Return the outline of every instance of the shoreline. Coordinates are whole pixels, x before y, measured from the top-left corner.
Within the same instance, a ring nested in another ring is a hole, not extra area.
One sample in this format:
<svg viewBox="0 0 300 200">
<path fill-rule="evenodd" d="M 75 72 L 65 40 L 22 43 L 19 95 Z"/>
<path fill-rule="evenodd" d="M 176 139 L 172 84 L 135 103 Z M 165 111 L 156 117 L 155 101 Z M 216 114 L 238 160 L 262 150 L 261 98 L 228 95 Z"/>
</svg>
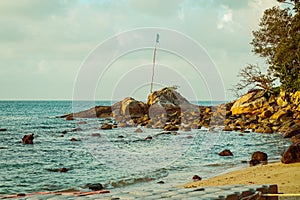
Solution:
<svg viewBox="0 0 300 200">
<path fill-rule="evenodd" d="M 300 175 L 300 163 L 284 164 L 279 162 L 265 165 L 260 165 L 252 167 L 244 168 L 239 170 L 233 171 L 200 181 L 192 182 L 182 185 L 177 187 L 191 188 L 198 187 L 215 186 L 236 185 L 250 185 L 277 184 L 279 193 L 289 194 L 293 194 L 300 193 L 300 181 L 299 183 Z"/>
</svg>

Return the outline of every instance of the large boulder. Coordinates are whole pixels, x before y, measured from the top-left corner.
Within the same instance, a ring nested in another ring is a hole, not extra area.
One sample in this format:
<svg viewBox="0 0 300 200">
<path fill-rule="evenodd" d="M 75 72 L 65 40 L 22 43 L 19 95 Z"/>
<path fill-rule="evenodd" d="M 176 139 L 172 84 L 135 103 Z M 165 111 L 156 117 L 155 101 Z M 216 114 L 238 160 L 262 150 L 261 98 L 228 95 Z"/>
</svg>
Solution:
<svg viewBox="0 0 300 200">
<path fill-rule="evenodd" d="M 23 136 L 22 141 L 23 144 L 33 144 L 34 136 L 34 134 L 29 134 L 31 135 L 27 135 Z"/>
<path fill-rule="evenodd" d="M 289 146 L 289 148 L 285 151 L 283 155 L 282 154 L 281 162 L 287 164 L 291 163 L 300 162 L 300 143 L 298 142 L 295 143 Z"/>
<path fill-rule="evenodd" d="M 264 109 L 268 107 L 270 105 L 269 104 L 265 96 L 265 91 L 261 90 L 254 90 L 256 91 L 252 91 L 246 94 L 236 101 L 234 103 L 231 108 L 231 111 L 232 115 L 249 114 L 253 114 L 262 113 Z"/>
<path fill-rule="evenodd" d="M 295 124 L 290 127 L 286 130 L 284 134 L 284 138 L 291 138 L 293 136 L 300 134 L 300 123 L 296 123 L 298 124 Z"/>
<path fill-rule="evenodd" d="M 112 110 L 113 116 L 116 120 L 117 121 L 123 121 L 121 120 L 127 121 L 131 119 L 143 117 L 146 113 L 147 115 L 147 107 L 143 102 L 135 100 L 134 98 L 128 97 L 121 101 L 116 103 L 112 106 Z"/>
<path fill-rule="evenodd" d="M 195 112 L 193 113 L 199 112 L 199 106 L 190 103 L 189 101 L 176 91 L 176 87 L 167 87 L 157 91 L 155 91 L 149 94 L 147 102 L 147 106 L 149 109 L 149 116 L 153 121 L 157 121 L 158 119 L 164 122 L 164 124 L 167 120 L 171 121 L 175 119 L 179 119 L 180 115 L 183 113 L 190 113 Z"/>
<path fill-rule="evenodd" d="M 157 91 L 155 91 L 149 94 L 147 104 L 149 107 L 155 104 L 158 104 L 164 107 L 167 106 L 175 106 L 173 107 L 185 105 L 190 105 L 189 101 L 185 98 L 183 97 L 177 92 L 175 87 L 167 87 Z"/>
</svg>

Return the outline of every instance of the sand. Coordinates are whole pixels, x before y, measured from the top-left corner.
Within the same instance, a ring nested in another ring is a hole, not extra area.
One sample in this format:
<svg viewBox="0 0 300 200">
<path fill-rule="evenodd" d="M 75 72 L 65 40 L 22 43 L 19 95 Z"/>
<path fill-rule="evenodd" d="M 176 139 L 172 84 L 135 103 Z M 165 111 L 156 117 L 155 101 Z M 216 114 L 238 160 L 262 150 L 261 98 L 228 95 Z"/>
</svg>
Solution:
<svg viewBox="0 0 300 200">
<path fill-rule="evenodd" d="M 197 187 L 212 186 L 233 185 L 237 185 L 243 184 L 241 185 L 262 184 L 278 184 L 278 193 L 291 194 L 300 194 L 300 163 L 288 164 L 276 163 L 272 163 L 274 164 L 261 165 L 247 168 L 236 171 L 231 172 L 218 176 L 205 180 L 203 180 L 186 184 L 179 187 Z"/>
</svg>

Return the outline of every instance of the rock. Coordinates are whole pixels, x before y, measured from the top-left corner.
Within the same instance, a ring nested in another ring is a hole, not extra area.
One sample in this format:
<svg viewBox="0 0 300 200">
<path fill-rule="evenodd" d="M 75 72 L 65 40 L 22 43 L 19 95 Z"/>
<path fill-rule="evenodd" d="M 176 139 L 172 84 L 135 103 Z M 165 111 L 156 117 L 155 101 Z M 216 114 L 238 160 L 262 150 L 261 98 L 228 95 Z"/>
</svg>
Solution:
<svg viewBox="0 0 300 200">
<path fill-rule="evenodd" d="M 138 133 L 142 133 L 144 131 L 140 128 L 138 128 L 133 132 Z"/>
<path fill-rule="evenodd" d="M 268 157 L 266 153 L 259 151 L 257 151 L 253 153 L 251 157 L 251 160 L 262 161 L 267 161 L 268 159 Z"/>
<path fill-rule="evenodd" d="M 218 156 L 233 156 L 232 152 L 229 150 L 226 149 L 224 150 L 218 154 L 220 155 Z"/>
<path fill-rule="evenodd" d="M 118 135 L 117 138 L 124 138 L 124 136 L 122 135 Z"/>
<path fill-rule="evenodd" d="M 77 128 L 75 128 L 70 131 L 72 132 L 79 132 L 83 130 L 79 127 Z"/>
<path fill-rule="evenodd" d="M 34 136 L 34 134 L 29 134 L 31 135 L 25 135 L 22 139 L 22 143 L 25 144 L 33 144 Z"/>
<path fill-rule="evenodd" d="M 231 127 L 227 125 L 227 126 L 224 127 L 222 131 L 233 131 L 233 127 L 232 129 Z"/>
<path fill-rule="evenodd" d="M 292 143 L 295 144 L 296 143 L 300 143 L 300 133 L 296 135 L 291 138 L 292 139 Z"/>
<path fill-rule="evenodd" d="M 176 126 L 171 124 L 169 124 L 164 127 L 164 131 L 177 131 L 180 129 Z"/>
<path fill-rule="evenodd" d="M 189 101 L 180 95 L 176 90 L 178 88 L 174 87 L 167 87 L 157 91 L 155 91 L 150 94 L 149 94 L 147 102 L 148 107 L 150 107 L 155 104 L 162 105 L 162 107 L 171 106 L 175 107 L 183 105 L 190 105 Z"/>
<path fill-rule="evenodd" d="M 287 115 L 287 111 L 285 110 L 280 110 L 282 109 L 279 110 L 270 117 L 269 121 L 272 123 L 279 121 L 282 116 Z"/>
<path fill-rule="evenodd" d="M 254 132 L 259 133 L 270 133 L 268 134 L 273 133 L 273 129 L 267 126 L 259 126 L 261 127 L 257 127 L 254 131 Z"/>
<path fill-rule="evenodd" d="M 104 130 L 108 130 L 112 129 L 112 125 L 107 123 L 106 123 L 102 124 L 102 125 L 100 129 Z"/>
<path fill-rule="evenodd" d="M 147 140 L 152 140 L 153 139 L 152 136 L 148 136 L 144 139 Z"/>
<path fill-rule="evenodd" d="M 300 143 L 298 142 L 296 143 L 295 143 L 289 146 L 289 147 L 283 154 L 281 160 L 281 162 L 286 164 L 300 162 Z"/>
<path fill-rule="evenodd" d="M 73 142 L 80 141 L 75 138 L 71 138 L 70 141 Z"/>
<path fill-rule="evenodd" d="M 75 117 L 74 119 L 73 114 L 69 114 L 71 115 L 67 115 L 66 120 L 70 121 L 71 120 L 75 120 Z"/>
<path fill-rule="evenodd" d="M 96 191 L 98 191 L 104 189 L 103 185 L 100 183 L 95 183 L 93 184 L 88 184 L 85 186 L 91 190 Z"/>
<path fill-rule="evenodd" d="M 261 164 L 261 162 L 257 160 L 250 160 L 249 163 L 250 167 L 255 166 Z"/>
<path fill-rule="evenodd" d="M 128 127 L 128 124 L 124 122 L 120 122 L 120 124 L 119 122 L 117 126 L 120 128 Z"/>
<path fill-rule="evenodd" d="M 76 123 L 79 125 L 82 124 L 87 124 L 87 122 L 85 121 L 81 121 Z"/>
<path fill-rule="evenodd" d="M 262 112 L 259 117 L 262 119 L 264 119 L 268 118 L 272 116 L 272 112 L 269 110 L 265 110 L 267 111 Z"/>
<path fill-rule="evenodd" d="M 66 120 L 74 120 L 76 118 L 104 118 L 111 117 L 112 115 L 112 110 L 110 106 L 96 106 L 90 109 L 67 115 Z"/>
<path fill-rule="evenodd" d="M 5 128 L 0 128 L 0 132 L 4 132 L 8 130 Z"/>
<path fill-rule="evenodd" d="M 58 171 L 64 173 L 70 171 L 66 168 L 62 168 Z"/>
<path fill-rule="evenodd" d="M 67 134 L 67 131 L 65 130 L 60 133 L 62 134 Z"/>
<path fill-rule="evenodd" d="M 246 114 L 254 114 L 261 113 L 264 108 L 267 108 L 269 105 L 267 99 L 263 96 L 265 95 L 265 91 L 261 90 L 254 90 L 256 91 L 252 91 L 246 94 L 236 101 L 235 101 L 230 110 L 231 111 L 233 116 L 235 115 Z"/>
<path fill-rule="evenodd" d="M 101 137 L 101 134 L 99 133 L 92 133 L 91 136 L 94 137 Z"/>
<path fill-rule="evenodd" d="M 164 184 L 166 182 L 162 181 L 158 181 L 157 184 Z"/>
<path fill-rule="evenodd" d="M 136 100 L 130 97 L 127 97 L 121 101 L 116 103 L 112 106 L 112 114 L 115 119 L 118 118 L 124 118 L 130 120 L 128 119 L 140 118 L 147 114 L 147 107 L 143 102 L 139 101 Z"/>
<path fill-rule="evenodd" d="M 191 178 L 195 181 L 199 181 L 203 179 L 199 176 L 197 175 L 195 175 Z"/>
<path fill-rule="evenodd" d="M 284 138 L 291 138 L 293 136 L 300 134 L 300 124 L 298 123 L 299 124 L 295 124 L 288 128 L 284 134 Z"/>
</svg>

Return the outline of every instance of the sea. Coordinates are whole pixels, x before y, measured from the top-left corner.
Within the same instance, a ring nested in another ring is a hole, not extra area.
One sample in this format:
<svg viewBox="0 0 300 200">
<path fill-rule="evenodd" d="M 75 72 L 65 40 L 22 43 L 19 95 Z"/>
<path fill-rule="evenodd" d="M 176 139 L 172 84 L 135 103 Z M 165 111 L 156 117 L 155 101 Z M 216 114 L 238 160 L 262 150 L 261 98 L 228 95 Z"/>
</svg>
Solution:
<svg viewBox="0 0 300 200">
<path fill-rule="evenodd" d="M 114 123 L 113 119 L 109 118 L 103 119 L 78 119 L 70 121 L 57 117 L 74 111 L 75 106 L 77 111 L 91 108 L 96 105 L 112 105 L 110 101 L 87 102 L 57 101 L 0 101 L 0 128 L 8 130 L 0 132 L 0 195 L 23 193 L 31 193 L 41 191 L 60 191 L 73 189 L 83 191 L 89 190 L 87 185 L 101 183 L 106 189 L 113 190 L 134 190 L 140 187 L 172 187 L 193 181 L 192 176 L 197 175 L 204 179 L 234 170 L 247 167 L 252 153 L 256 151 L 262 151 L 268 154 L 269 163 L 280 161 L 281 155 L 290 144 L 290 140 L 284 139 L 280 133 L 268 134 L 260 134 L 252 132 L 243 133 L 237 132 L 223 132 L 221 128 L 213 130 L 203 128 L 186 132 L 180 131 L 175 133 L 167 134 L 158 129 L 146 129 L 142 127 L 136 127 L 117 128 L 110 130 L 100 130 L 99 127 L 104 123 Z M 22 145 L 22 136 L 33 133 L 35 138 L 32 145 Z M 224 149 L 229 149 L 234 155 L 229 157 L 222 157 L 217 154 Z M 200 105 L 214 105 L 221 102 L 198 101 L 193 103 Z M 137 128 L 141 128 L 144 132 L 140 133 L 134 132 Z M 67 168 L 68 172 L 59 172 L 63 168 Z M 77 141 L 71 141 L 72 137 Z"/>
</svg>

